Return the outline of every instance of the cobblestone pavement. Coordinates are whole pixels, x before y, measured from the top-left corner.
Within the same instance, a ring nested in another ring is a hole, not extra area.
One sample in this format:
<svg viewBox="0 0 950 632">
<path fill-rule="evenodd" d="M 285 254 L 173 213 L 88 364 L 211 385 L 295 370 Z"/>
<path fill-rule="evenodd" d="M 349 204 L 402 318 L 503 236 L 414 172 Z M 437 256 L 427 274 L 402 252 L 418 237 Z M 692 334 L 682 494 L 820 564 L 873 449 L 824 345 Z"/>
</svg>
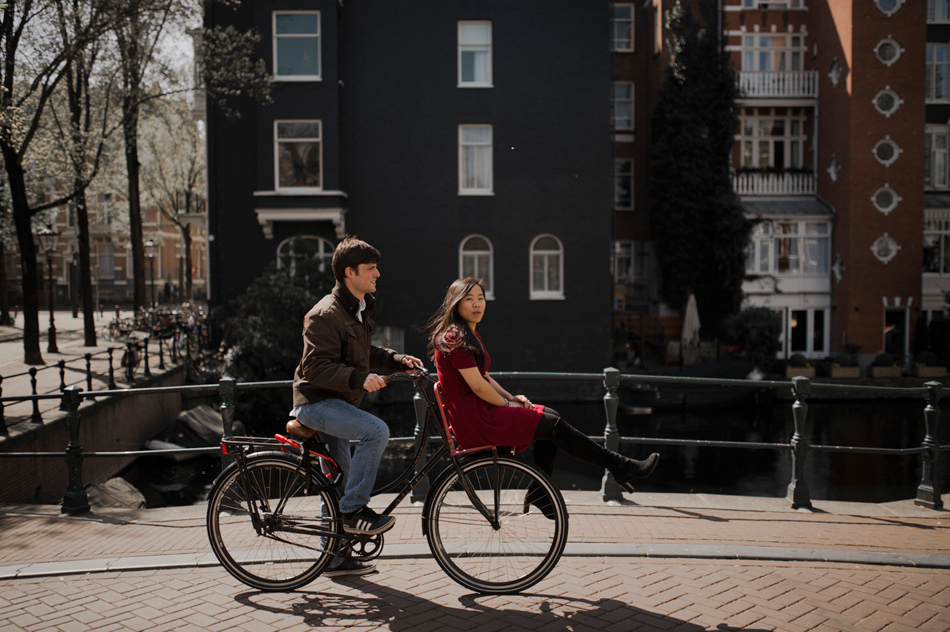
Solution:
<svg viewBox="0 0 950 632">
<path fill-rule="evenodd" d="M 632 494 L 624 505 L 605 506 L 594 492 L 567 492 L 571 518 L 568 551 L 549 577 L 523 595 L 476 596 L 451 581 L 432 559 L 421 533 L 419 508 L 406 503 L 394 512 L 398 519 L 374 574 L 361 578 L 320 578 L 297 592 L 265 593 L 243 586 L 217 565 L 207 545 L 202 507 L 127 512 L 105 511 L 74 517 L 60 516 L 56 507 L 0 507 L 0 630 L 150 630 L 389 630 L 711 630 L 930 630 L 946 632 L 950 627 L 950 513 L 917 508 L 909 501 L 880 505 L 815 502 L 815 512 L 792 511 L 779 499 L 684 495 Z"/>
</svg>

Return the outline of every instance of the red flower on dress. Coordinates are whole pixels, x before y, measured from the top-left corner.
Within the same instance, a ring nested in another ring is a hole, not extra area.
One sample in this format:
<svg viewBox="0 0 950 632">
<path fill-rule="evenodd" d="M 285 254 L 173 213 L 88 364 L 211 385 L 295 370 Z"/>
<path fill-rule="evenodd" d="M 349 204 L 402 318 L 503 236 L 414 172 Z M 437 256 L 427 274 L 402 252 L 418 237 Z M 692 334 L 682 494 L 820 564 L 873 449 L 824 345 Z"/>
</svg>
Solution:
<svg viewBox="0 0 950 632">
<path fill-rule="evenodd" d="M 444 353 L 450 353 L 461 345 L 462 341 L 462 333 L 457 327 L 453 325 L 442 334 L 440 341 L 440 350 Z"/>
</svg>

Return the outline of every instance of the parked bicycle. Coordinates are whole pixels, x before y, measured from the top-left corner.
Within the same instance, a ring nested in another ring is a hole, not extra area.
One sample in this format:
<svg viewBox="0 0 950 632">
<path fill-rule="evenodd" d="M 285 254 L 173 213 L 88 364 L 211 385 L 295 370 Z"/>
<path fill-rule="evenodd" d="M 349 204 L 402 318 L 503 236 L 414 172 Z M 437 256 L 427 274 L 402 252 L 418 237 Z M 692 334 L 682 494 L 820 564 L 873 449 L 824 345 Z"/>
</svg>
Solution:
<svg viewBox="0 0 950 632">
<path fill-rule="evenodd" d="M 517 593 L 537 584 L 553 570 L 566 547 L 569 516 L 562 495 L 543 472 L 513 457 L 509 449 L 493 445 L 462 450 L 456 443 L 451 424 L 445 413 L 438 384 L 425 370 L 389 375 L 387 381 L 411 380 L 427 404 L 423 439 L 404 473 L 387 487 L 374 491 L 374 495 L 399 491 L 382 514 L 389 515 L 446 455 L 450 462 L 431 485 L 422 510 L 422 529 L 437 563 L 455 581 L 473 591 L 489 594 Z M 319 577 L 335 555 L 366 561 L 379 557 L 384 547 L 384 535 L 369 536 L 344 532 L 339 502 L 342 473 L 315 432 L 311 437 L 298 440 L 278 434 L 274 438 L 226 437 L 221 448 L 234 459 L 215 480 L 209 498 L 206 526 L 213 551 L 228 572 L 247 585 L 271 592 L 297 589 Z M 413 475 L 422 458 L 433 419 L 445 444 Z M 548 518 L 526 502 L 527 489 L 540 489 L 553 510 Z M 308 432 L 293 419 L 288 425 L 304 433 Z M 432 382 L 434 398 L 425 387 Z"/>
</svg>

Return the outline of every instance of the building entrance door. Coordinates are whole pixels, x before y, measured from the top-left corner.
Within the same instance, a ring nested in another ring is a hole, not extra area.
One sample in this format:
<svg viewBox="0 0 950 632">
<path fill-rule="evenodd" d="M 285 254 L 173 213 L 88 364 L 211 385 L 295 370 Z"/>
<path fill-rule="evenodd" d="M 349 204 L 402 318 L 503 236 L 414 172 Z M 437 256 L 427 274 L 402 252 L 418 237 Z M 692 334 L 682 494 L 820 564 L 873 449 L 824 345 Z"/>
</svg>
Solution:
<svg viewBox="0 0 950 632">
<path fill-rule="evenodd" d="M 907 355 L 908 310 L 903 307 L 898 308 L 887 308 L 885 314 L 884 341 L 884 351 L 898 358 L 902 358 Z"/>
</svg>

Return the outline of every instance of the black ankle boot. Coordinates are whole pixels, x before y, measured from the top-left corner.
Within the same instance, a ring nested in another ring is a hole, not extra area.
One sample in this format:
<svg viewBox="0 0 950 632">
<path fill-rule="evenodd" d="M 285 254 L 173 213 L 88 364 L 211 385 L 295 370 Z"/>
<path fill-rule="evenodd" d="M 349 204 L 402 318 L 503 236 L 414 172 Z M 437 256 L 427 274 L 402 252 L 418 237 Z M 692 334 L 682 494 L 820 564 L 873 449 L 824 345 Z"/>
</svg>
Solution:
<svg viewBox="0 0 950 632">
<path fill-rule="evenodd" d="M 528 513 L 531 504 L 539 509 L 545 517 L 551 520 L 555 520 L 555 511 L 549 495 L 545 491 L 545 490 L 535 483 L 530 483 L 524 501 L 524 513 Z"/>
<path fill-rule="evenodd" d="M 655 469 L 661 456 L 657 453 L 652 453 L 648 458 L 642 461 L 623 457 L 623 463 L 617 470 L 612 472 L 616 481 L 624 491 L 633 492 L 634 488 L 630 481 L 636 479 L 648 477 Z"/>
</svg>

